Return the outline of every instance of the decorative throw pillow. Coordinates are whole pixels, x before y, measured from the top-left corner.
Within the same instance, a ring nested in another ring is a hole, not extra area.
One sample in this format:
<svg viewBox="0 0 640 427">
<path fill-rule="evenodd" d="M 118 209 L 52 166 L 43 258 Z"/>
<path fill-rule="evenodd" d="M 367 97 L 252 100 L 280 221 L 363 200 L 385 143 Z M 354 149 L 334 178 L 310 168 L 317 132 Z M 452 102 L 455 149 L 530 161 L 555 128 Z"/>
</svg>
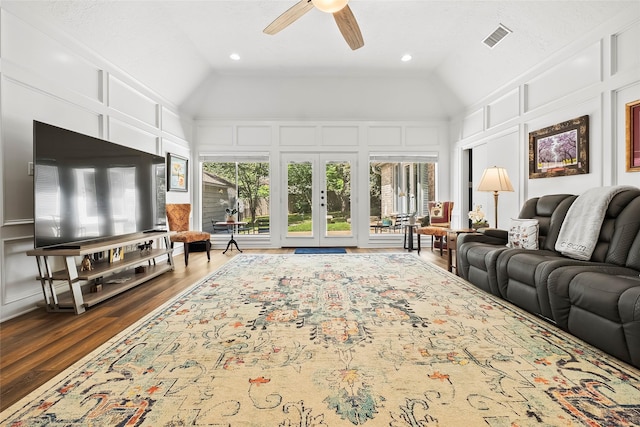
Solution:
<svg viewBox="0 0 640 427">
<path fill-rule="evenodd" d="M 430 219 L 430 225 L 448 227 L 450 226 L 451 211 L 453 208 L 453 202 L 449 201 L 442 202 L 438 201 L 428 201 L 428 208 Z"/>
<path fill-rule="evenodd" d="M 511 248 L 518 248 L 530 250 L 534 249 L 538 249 L 538 241 L 539 227 L 538 220 L 532 219 L 512 219 L 510 228 L 508 234 L 508 242 L 507 246 Z"/>
<path fill-rule="evenodd" d="M 429 205 L 429 213 L 431 218 L 436 219 L 440 219 L 444 218 L 444 213 L 443 206 L 441 202 L 430 202 Z"/>
</svg>

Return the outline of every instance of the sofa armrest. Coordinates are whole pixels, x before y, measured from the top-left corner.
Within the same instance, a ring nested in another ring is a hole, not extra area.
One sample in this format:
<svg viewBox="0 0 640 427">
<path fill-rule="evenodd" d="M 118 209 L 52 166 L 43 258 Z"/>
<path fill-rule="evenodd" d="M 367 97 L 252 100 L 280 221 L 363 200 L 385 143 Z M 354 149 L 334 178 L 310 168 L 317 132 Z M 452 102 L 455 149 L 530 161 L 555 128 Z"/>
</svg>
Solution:
<svg viewBox="0 0 640 427">
<path fill-rule="evenodd" d="M 457 240 L 457 246 L 459 249 L 462 244 L 470 242 L 475 242 L 488 244 L 490 245 L 503 246 L 507 244 L 508 240 L 506 237 L 502 238 L 499 233 L 494 233 L 488 234 L 485 232 L 479 232 L 475 233 L 462 233 L 458 235 Z M 502 231 L 500 230 L 492 229 L 495 231 Z"/>
<path fill-rule="evenodd" d="M 509 231 L 500 229 L 492 228 L 487 228 L 479 230 L 480 233 L 485 235 L 486 236 L 497 238 L 503 240 L 505 244 L 508 242 L 508 232 Z"/>
</svg>

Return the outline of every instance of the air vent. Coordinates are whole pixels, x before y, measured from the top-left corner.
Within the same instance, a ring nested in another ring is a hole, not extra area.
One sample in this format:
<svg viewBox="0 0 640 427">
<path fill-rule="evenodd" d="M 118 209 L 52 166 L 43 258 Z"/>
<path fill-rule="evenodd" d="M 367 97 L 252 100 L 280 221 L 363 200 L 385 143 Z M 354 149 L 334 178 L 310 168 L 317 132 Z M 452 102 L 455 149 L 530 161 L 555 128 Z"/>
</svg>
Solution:
<svg viewBox="0 0 640 427">
<path fill-rule="evenodd" d="M 490 48 L 493 48 L 511 32 L 508 28 L 501 24 L 500 24 L 497 29 L 492 32 L 483 42 L 487 46 Z"/>
</svg>

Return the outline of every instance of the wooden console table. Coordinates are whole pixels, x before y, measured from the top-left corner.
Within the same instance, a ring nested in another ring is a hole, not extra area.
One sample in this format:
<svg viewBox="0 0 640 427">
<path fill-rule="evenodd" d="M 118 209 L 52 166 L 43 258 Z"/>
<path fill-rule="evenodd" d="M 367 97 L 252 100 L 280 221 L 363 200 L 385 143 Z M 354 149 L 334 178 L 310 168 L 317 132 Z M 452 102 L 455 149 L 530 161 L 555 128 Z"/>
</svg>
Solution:
<svg viewBox="0 0 640 427">
<path fill-rule="evenodd" d="M 174 269 L 171 246 L 168 232 L 159 232 L 138 233 L 96 242 L 82 243 L 72 248 L 43 248 L 27 251 L 27 255 L 36 257 L 39 273 L 38 279 L 41 283 L 47 311 L 73 311 L 77 314 L 81 314 L 89 307 L 136 286 L 164 273 Z M 108 254 L 109 250 L 142 244 L 158 239 L 164 240 L 164 248 L 135 250 L 125 253 L 123 259 L 110 262 Z M 83 270 L 78 266 L 76 257 L 92 256 L 107 251 L 107 256 L 100 261 L 94 262 L 91 270 Z M 51 259 L 59 259 L 64 265 L 63 270 L 53 272 Z M 59 294 L 56 291 L 56 281 L 67 282 L 68 290 Z M 156 264 L 155 258 L 168 255 L 168 263 Z M 101 290 L 95 291 L 97 285 L 101 286 Z"/>
</svg>

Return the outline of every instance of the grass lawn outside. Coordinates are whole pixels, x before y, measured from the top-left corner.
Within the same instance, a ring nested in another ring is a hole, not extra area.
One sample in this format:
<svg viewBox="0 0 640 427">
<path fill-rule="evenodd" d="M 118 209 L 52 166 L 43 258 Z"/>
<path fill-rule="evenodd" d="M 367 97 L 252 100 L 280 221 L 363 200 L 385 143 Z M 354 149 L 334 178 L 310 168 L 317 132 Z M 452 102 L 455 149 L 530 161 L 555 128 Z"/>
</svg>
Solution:
<svg viewBox="0 0 640 427">
<path fill-rule="evenodd" d="M 311 232 L 312 228 L 311 220 L 305 220 L 298 223 L 288 225 L 288 232 Z M 327 226 L 328 231 L 351 231 L 351 224 L 345 221 L 340 222 L 336 222 L 328 223 Z"/>
</svg>

